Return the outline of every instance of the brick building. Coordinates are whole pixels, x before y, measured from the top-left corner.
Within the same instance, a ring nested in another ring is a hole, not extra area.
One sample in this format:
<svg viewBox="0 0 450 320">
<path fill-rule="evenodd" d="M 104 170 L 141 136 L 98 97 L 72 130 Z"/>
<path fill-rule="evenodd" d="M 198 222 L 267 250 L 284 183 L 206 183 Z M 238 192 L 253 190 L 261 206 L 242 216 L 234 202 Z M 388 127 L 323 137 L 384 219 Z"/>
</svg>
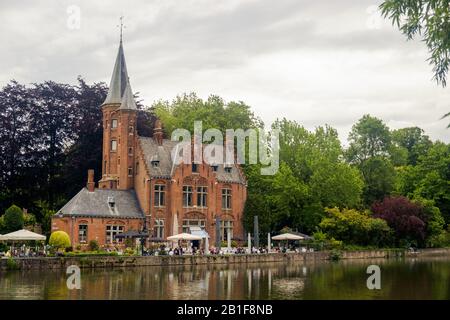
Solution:
<svg viewBox="0 0 450 320">
<path fill-rule="evenodd" d="M 62 230 L 68 233 L 73 245 L 84 244 L 96 239 L 100 245 L 114 245 L 120 241 L 115 235 L 132 230 L 141 231 L 145 226 L 152 237 L 164 239 L 171 235 L 200 229 L 208 233 L 210 243 L 214 244 L 217 236 L 226 241 L 229 234 L 234 239 L 240 240 L 245 237 L 242 223 L 244 206 L 247 194 L 245 177 L 239 165 L 209 165 L 205 163 L 173 165 L 171 153 L 178 143 L 164 138 L 161 121 L 156 121 L 153 137 L 142 137 L 137 134 L 136 124 L 137 110 L 130 84 L 121 40 L 118 52 L 107 97 L 102 105 L 103 119 L 103 152 L 102 177 L 96 189 L 93 170 L 89 170 L 87 185 L 52 217 L 52 231 Z"/>
</svg>

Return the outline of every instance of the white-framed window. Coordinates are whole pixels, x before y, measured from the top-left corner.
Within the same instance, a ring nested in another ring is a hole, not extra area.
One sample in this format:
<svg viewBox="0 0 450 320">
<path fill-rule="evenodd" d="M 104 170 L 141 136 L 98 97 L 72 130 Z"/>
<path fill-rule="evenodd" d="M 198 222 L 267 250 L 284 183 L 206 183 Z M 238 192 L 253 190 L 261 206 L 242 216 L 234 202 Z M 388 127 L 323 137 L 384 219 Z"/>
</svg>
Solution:
<svg viewBox="0 0 450 320">
<path fill-rule="evenodd" d="M 117 149 L 117 140 L 111 140 L 111 151 L 116 151 Z"/>
<path fill-rule="evenodd" d="M 160 184 L 156 184 L 154 187 L 154 205 L 157 207 L 161 207 L 165 205 L 165 185 Z"/>
<path fill-rule="evenodd" d="M 232 193 L 231 189 L 225 188 L 223 189 L 222 190 L 222 208 L 225 209 L 231 209 L 231 193 Z"/>
<path fill-rule="evenodd" d="M 185 233 L 190 233 L 190 227 L 194 227 L 192 226 L 203 228 L 201 229 L 205 229 L 206 224 L 206 220 L 204 219 L 184 219 L 183 221 L 182 228 L 182 232 Z"/>
<path fill-rule="evenodd" d="M 111 122 L 111 128 L 114 129 L 118 127 L 118 120 L 116 119 L 112 119 Z"/>
<path fill-rule="evenodd" d="M 198 186 L 197 189 L 197 206 L 200 207 L 207 207 L 207 187 L 205 186 Z"/>
<path fill-rule="evenodd" d="M 228 239 L 228 230 L 231 239 L 233 236 L 233 221 L 229 220 L 224 220 L 222 221 L 221 222 L 221 240 L 223 241 L 227 241 Z"/>
<path fill-rule="evenodd" d="M 192 201 L 193 193 L 192 186 L 183 186 L 183 207 L 192 207 Z"/>
<path fill-rule="evenodd" d="M 115 236 L 124 232 L 124 226 L 122 225 L 107 225 L 106 228 L 106 241 L 107 243 L 111 243 L 122 242 L 122 239 L 115 239 Z"/>
<path fill-rule="evenodd" d="M 158 238 L 164 238 L 164 219 L 155 219 L 154 232 L 155 237 Z"/>
<path fill-rule="evenodd" d="M 78 237 L 79 243 L 86 243 L 87 241 L 87 237 L 88 225 L 84 224 L 80 224 L 79 227 L 79 235 Z"/>
</svg>

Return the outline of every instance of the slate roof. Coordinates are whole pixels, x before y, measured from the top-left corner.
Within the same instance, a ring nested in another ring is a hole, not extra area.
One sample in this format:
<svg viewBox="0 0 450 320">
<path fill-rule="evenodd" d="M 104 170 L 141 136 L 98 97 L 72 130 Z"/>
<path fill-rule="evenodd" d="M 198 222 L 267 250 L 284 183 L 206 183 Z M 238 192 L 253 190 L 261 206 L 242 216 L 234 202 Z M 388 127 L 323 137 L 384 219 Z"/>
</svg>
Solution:
<svg viewBox="0 0 450 320">
<path fill-rule="evenodd" d="M 147 137 L 139 137 L 139 142 L 143 151 L 145 160 L 150 176 L 156 178 L 164 178 L 168 179 L 172 177 L 173 171 L 176 168 L 172 168 L 173 163 L 171 154 L 179 142 L 166 139 L 163 139 L 163 143 L 160 147 L 153 138 Z M 222 182 L 239 183 L 245 183 L 245 179 L 238 167 L 236 165 L 232 165 L 231 172 L 226 172 L 223 164 L 218 166 L 216 173 L 217 180 Z M 152 161 L 158 160 L 159 164 L 157 167 L 153 166 Z"/>
<path fill-rule="evenodd" d="M 87 188 L 83 188 L 63 207 L 55 215 L 61 215 L 59 214 L 74 216 L 98 217 L 115 218 L 143 218 L 144 216 L 136 196 L 134 190 L 101 189 L 95 189 L 94 192 L 89 192 Z M 113 209 L 108 203 L 109 197 L 113 197 L 115 204 Z"/>
<path fill-rule="evenodd" d="M 112 75 L 108 92 L 107 96 L 103 104 L 121 103 L 128 81 L 128 75 L 127 70 L 123 48 L 122 42 L 121 40 L 119 47 L 118 53 L 116 59 Z"/>
</svg>

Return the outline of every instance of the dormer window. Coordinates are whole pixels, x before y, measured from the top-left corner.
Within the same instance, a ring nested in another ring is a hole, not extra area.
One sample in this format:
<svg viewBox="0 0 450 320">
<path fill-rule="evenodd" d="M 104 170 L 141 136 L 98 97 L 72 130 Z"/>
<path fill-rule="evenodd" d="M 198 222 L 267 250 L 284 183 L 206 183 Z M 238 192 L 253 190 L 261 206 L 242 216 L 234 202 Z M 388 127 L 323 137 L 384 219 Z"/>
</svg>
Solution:
<svg viewBox="0 0 450 320">
<path fill-rule="evenodd" d="M 232 171 L 232 167 L 225 167 L 224 169 L 226 173 L 231 173 Z"/>
<path fill-rule="evenodd" d="M 115 207 L 115 201 L 113 196 L 109 196 L 108 199 L 108 204 L 111 209 L 114 209 Z"/>
<path fill-rule="evenodd" d="M 156 168 L 159 167 L 160 163 L 159 160 L 153 160 L 151 161 L 152 167 Z"/>
</svg>

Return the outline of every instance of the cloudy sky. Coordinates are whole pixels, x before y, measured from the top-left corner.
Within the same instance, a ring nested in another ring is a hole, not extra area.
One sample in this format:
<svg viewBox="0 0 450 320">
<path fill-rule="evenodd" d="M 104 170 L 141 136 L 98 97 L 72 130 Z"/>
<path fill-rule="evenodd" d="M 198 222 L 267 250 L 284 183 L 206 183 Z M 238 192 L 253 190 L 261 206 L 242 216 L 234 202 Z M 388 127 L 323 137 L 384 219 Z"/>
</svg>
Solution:
<svg viewBox="0 0 450 320">
<path fill-rule="evenodd" d="M 445 129 L 447 122 L 438 119 L 449 110 L 450 88 L 442 88 L 432 81 L 431 67 L 426 63 L 427 51 L 422 41 L 408 41 L 386 21 L 380 18 L 376 9 L 381 1 L 367 0 L 239 0 L 79 1 L 20 1 L 0 0 L 0 87 L 13 78 L 25 84 L 48 80 L 75 84 L 77 75 L 82 75 L 88 82 L 103 81 L 109 83 L 119 39 L 118 22 L 121 15 L 125 15 L 124 46 L 132 88 L 141 95 L 147 105 L 158 99 L 172 100 L 177 94 L 194 91 L 204 98 L 211 94 L 218 94 L 227 100 L 243 100 L 268 124 L 280 116 L 295 120 L 310 129 L 320 125 L 329 124 L 338 129 L 344 142 L 352 125 L 366 112 L 381 118 L 392 128 L 420 126 L 434 139 L 450 142 L 450 130 Z"/>
</svg>

